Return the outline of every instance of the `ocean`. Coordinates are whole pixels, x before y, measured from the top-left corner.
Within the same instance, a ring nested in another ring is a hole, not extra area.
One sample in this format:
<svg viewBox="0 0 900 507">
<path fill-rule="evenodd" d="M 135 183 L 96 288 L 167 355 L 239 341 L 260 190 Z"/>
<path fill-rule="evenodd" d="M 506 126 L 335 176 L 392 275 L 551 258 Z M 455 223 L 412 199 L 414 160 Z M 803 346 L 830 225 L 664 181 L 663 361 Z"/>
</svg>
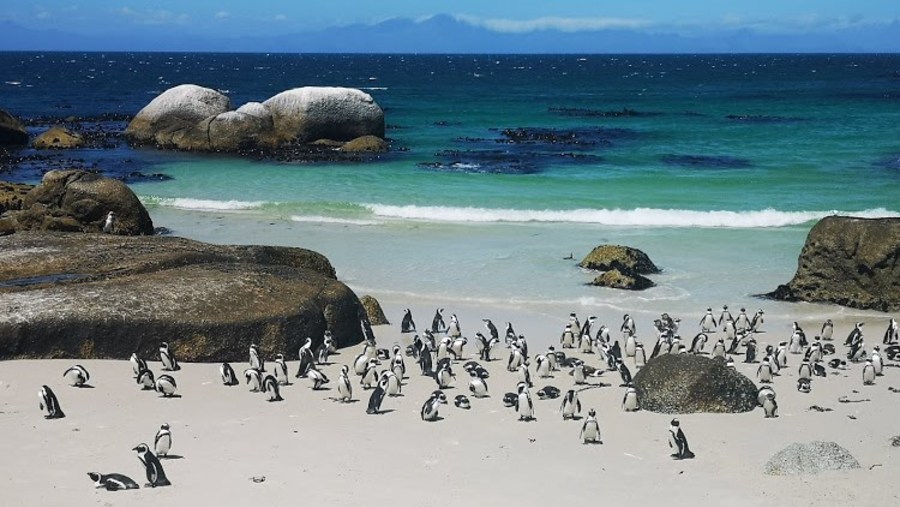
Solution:
<svg viewBox="0 0 900 507">
<path fill-rule="evenodd" d="M 791 279 L 805 236 L 816 220 L 833 213 L 870 217 L 900 216 L 900 55 L 355 55 L 99 53 L 0 53 L 0 106 L 22 118 L 134 114 L 157 94 L 177 84 L 192 83 L 219 89 L 230 96 L 235 107 L 247 101 L 261 101 L 285 89 L 310 85 L 344 86 L 364 89 L 384 108 L 392 152 L 368 163 L 280 163 L 122 147 L 106 154 L 84 149 L 72 156 L 98 160 L 97 168 L 114 174 L 123 167 L 168 176 L 131 182 L 156 224 L 182 236 L 213 242 L 301 246 L 324 253 L 335 265 L 339 277 L 359 294 L 374 294 L 394 313 L 409 305 L 507 308 L 537 312 L 565 321 L 569 311 L 618 319 L 624 310 L 652 317 L 662 312 L 698 320 L 707 306 L 762 308 L 777 321 L 878 313 L 852 311 L 834 306 L 780 303 L 756 297 Z M 650 277 L 658 286 L 639 293 L 587 286 L 593 276 L 574 263 L 603 242 L 642 248 L 664 272 Z M 40 172 L 22 170 L 0 178 L 36 182 Z"/>
</svg>

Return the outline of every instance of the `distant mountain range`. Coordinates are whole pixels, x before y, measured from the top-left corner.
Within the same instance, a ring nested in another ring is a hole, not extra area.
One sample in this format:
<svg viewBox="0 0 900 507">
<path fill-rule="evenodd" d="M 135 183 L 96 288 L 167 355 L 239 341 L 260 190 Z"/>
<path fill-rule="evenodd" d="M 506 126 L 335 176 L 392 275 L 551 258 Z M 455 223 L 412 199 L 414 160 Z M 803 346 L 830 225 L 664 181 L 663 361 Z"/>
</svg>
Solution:
<svg viewBox="0 0 900 507">
<path fill-rule="evenodd" d="M 748 29 L 708 31 L 693 36 L 644 28 L 612 28 L 572 32 L 548 29 L 521 33 L 498 32 L 445 15 L 438 15 L 425 20 L 393 19 L 372 25 L 357 24 L 286 35 L 236 37 L 226 32 L 219 35 L 194 35 L 169 27 L 158 26 L 144 31 L 135 30 L 125 35 L 84 35 L 52 30 L 35 30 L 0 20 L 0 51 L 185 51 L 218 52 L 360 53 L 571 53 L 583 54 L 604 53 L 843 53 L 851 52 L 876 53 L 900 52 L 900 23 L 852 27 L 828 31 L 791 34 L 770 34 Z"/>
</svg>

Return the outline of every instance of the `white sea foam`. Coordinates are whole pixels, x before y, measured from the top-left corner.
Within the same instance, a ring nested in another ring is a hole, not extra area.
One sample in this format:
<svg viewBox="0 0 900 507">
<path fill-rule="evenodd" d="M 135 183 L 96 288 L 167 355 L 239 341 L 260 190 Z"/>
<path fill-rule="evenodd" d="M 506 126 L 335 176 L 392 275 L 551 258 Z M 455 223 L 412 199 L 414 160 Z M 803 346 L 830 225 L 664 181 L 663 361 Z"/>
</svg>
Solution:
<svg viewBox="0 0 900 507">
<path fill-rule="evenodd" d="M 295 215 L 290 217 L 293 222 L 312 223 L 321 223 L 347 225 L 366 226 L 378 225 L 380 222 L 372 220 L 349 219 L 332 217 L 320 216 Z"/>
<path fill-rule="evenodd" d="M 259 209 L 268 203 L 264 201 L 246 201 L 232 200 L 224 201 L 187 198 L 141 197 L 141 200 L 146 204 L 192 211 L 234 211 Z"/>
<path fill-rule="evenodd" d="M 477 222 L 482 223 L 501 222 L 516 223 L 537 222 L 594 224 L 613 226 L 648 227 L 710 227 L 733 228 L 758 228 L 781 227 L 806 223 L 832 215 L 847 215 L 867 218 L 888 217 L 900 217 L 900 213 L 881 208 L 854 212 L 838 211 L 781 211 L 773 209 L 750 211 L 701 211 L 678 209 L 635 208 L 630 210 L 620 209 L 531 210 L 477 208 L 473 207 L 419 206 L 398 206 L 374 204 L 365 204 L 375 216 L 387 218 L 444 222 Z"/>
</svg>

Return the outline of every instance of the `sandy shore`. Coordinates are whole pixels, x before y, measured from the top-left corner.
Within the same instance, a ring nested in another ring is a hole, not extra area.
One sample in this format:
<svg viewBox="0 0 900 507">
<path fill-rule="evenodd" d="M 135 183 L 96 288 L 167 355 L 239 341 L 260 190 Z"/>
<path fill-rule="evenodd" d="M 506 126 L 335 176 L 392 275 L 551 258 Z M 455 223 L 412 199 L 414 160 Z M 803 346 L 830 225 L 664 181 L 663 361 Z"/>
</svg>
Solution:
<svg viewBox="0 0 900 507">
<path fill-rule="evenodd" d="M 604 445 L 582 445 L 578 439 L 582 421 L 562 421 L 558 400 L 535 400 L 537 421 L 519 422 L 514 411 L 502 405 L 502 394 L 514 390 L 517 380 L 501 360 L 488 363 L 490 398 L 474 399 L 469 411 L 452 406 L 453 395 L 468 394 L 466 373 L 457 367 L 458 381 L 446 392 L 452 403 L 441 408 L 442 420 L 431 423 L 420 420 L 419 409 L 436 386 L 410 359 L 402 397 L 385 399 L 382 415 L 365 415 L 368 394 L 354 378 L 354 404 L 333 402 L 340 365 L 351 362 L 361 347 L 342 350 L 324 370 L 331 379 L 330 390 L 312 391 L 306 378 L 282 389 L 284 402 L 270 403 L 244 386 L 224 387 L 218 377 L 218 364 L 186 364 L 175 374 L 181 398 L 166 399 L 138 389 L 127 361 L 76 360 L 0 361 L 0 501 L 5 505 L 125 505 L 288 504 L 425 506 L 510 504 L 537 505 L 559 502 L 628 502 L 632 505 L 694 506 L 705 500 L 720 505 L 889 505 L 897 500 L 896 478 L 900 452 L 888 439 L 899 433 L 900 396 L 887 388 L 900 386 L 897 369 L 889 366 L 874 386 L 862 386 L 860 365 L 815 381 L 809 395 L 795 391 L 798 356 L 775 382 L 781 417 L 765 420 L 761 410 L 739 415 L 694 414 L 678 416 L 697 458 L 686 462 L 670 459 L 666 433 L 671 416 L 647 412 L 625 413 L 620 406 L 623 392 L 617 375 L 608 373 L 596 380 L 612 387 L 592 387 L 579 393 L 584 410 L 597 409 Z M 768 458 L 794 441 L 832 440 L 848 449 L 863 465 L 860 470 L 801 477 L 772 477 L 762 472 Z M 124 473 L 144 485 L 144 470 L 131 448 L 142 442 L 150 443 L 162 422 L 170 423 L 177 458 L 162 461 L 173 487 L 117 492 L 94 489 L 86 471 Z M 447 308 L 446 313 L 458 312 L 465 335 L 481 329 L 481 317 L 491 317 L 500 328 L 509 319 L 528 337 L 534 355 L 557 338 L 567 315 L 526 314 L 511 308 Z M 375 328 L 380 347 L 408 343 L 412 336 L 399 334 L 400 306 L 385 305 L 393 324 Z M 54 388 L 67 418 L 44 420 L 36 394 L 43 383 Z M 92 388 L 68 387 L 61 373 L 77 361 L 90 371 Z M 786 322 L 773 322 L 758 341 L 776 343 L 787 338 Z M 551 379 L 535 379 L 535 390 L 550 383 L 564 391 L 573 387 L 573 378 L 564 372 Z M 419 329 L 430 324 L 433 307 L 413 307 Z M 882 322 L 873 320 L 867 334 L 869 346 L 881 341 Z M 700 314 L 686 316 L 681 334 L 693 336 Z M 649 320 L 637 321 L 644 343 L 653 343 Z M 835 334 L 839 352 L 849 324 L 839 322 Z M 736 366 L 755 381 L 756 364 Z M 812 404 L 831 409 L 828 413 L 808 410 Z M 622 317 L 601 316 L 612 327 Z M 840 397 L 870 401 L 840 404 Z M 598 364 L 597 356 L 587 355 L 587 364 Z M 151 362 L 151 367 L 158 375 L 161 363 Z M 239 374 L 247 365 L 234 363 Z M 465 355 L 476 355 L 470 343 Z M 810 333 L 814 323 L 803 323 Z"/>
</svg>

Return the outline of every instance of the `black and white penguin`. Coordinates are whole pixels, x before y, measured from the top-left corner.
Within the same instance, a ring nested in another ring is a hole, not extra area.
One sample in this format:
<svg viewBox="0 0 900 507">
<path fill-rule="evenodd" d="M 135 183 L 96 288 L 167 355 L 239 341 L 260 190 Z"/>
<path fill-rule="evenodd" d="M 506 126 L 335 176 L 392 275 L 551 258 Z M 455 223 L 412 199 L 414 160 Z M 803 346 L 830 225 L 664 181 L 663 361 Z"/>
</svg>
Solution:
<svg viewBox="0 0 900 507">
<path fill-rule="evenodd" d="M 457 338 L 462 336 L 459 320 L 456 314 L 452 314 L 450 319 L 450 323 L 447 328 L 447 335 L 451 338 Z"/>
<path fill-rule="evenodd" d="M 167 423 L 163 423 L 156 434 L 154 441 L 154 448 L 157 457 L 162 458 L 167 456 L 172 446 L 172 439 L 170 427 Z"/>
<path fill-rule="evenodd" d="M 571 324 L 566 324 L 563 332 L 560 337 L 561 348 L 565 349 L 568 348 L 574 348 L 574 333 Z"/>
<path fill-rule="evenodd" d="M 550 399 L 554 399 L 560 396 L 560 390 L 553 386 L 548 385 L 538 390 L 536 394 L 541 400 Z"/>
<path fill-rule="evenodd" d="M 517 370 L 518 380 L 525 383 L 530 387 L 533 387 L 533 383 L 531 379 L 530 371 L 527 364 L 520 364 Z"/>
<path fill-rule="evenodd" d="M 338 393 L 339 395 L 338 400 L 342 402 L 349 402 L 352 398 L 352 385 L 349 378 L 349 367 L 346 365 L 342 365 L 341 369 L 341 373 L 338 380 Z"/>
<path fill-rule="evenodd" d="M 637 343 L 635 349 L 634 359 L 636 370 L 644 367 L 647 361 L 645 349 L 641 343 Z"/>
<path fill-rule="evenodd" d="M 517 393 L 506 392 L 501 400 L 505 407 L 511 408 L 516 406 L 517 399 L 518 397 Z"/>
<path fill-rule="evenodd" d="M 507 371 L 514 372 L 518 371 L 519 366 L 525 364 L 526 360 L 526 357 L 521 349 L 517 346 L 514 343 L 511 347 L 507 363 Z"/>
<path fill-rule="evenodd" d="M 827 319 L 823 324 L 819 334 L 822 340 L 831 341 L 833 338 L 833 323 L 831 319 Z"/>
<path fill-rule="evenodd" d="M 334 338 L 330 330 L 326 330 L 324 334 L 322 343 L 314 350 L 314 358 L 317 365 L 327 365 L 329 356 L 335 349 L 335 343 Z"/>
<path fill-rule="evenodd" d="M 424 421 L 437 421 L 439 417 L 438 413 L 440 404 L 447 404 L 447 399 L 445 394 L 440 391 L 435 391 L 423 405 L 420 412 L 421 418 Z"/>
<path fill-rule="evenodd" d="M 406 309 L 403 317 L 401 323 L 401 333 L 407 333 L 416 331 L 416 326 L 413 320 L 412 314 L 410 309 Z"/>
<path fill-rule="evenodd" d="M 577 385 L 582 385 L 586 383 L 586 375 L 584 365 L 583 363 L 579 362 L 573 368 L 570 374 L 574 376 L 574 383 Z"/>
<path fill-rule="evenodd" d="M 370 415 L 379 414 L 381 411 L 381 407 L 386 393 L 384 381 L 381 381 L 372 391 L 370 395 L 369 401 L 367 406 L 366 413 Z"/>
<path fill-rule="evenodd" d="M 171 375 L 163 374 L 156 378 L 155 385 L 155 390 L 160 393 L 164 397 L 170 397 L 174 396 L 177 389 L 177 385 L 175 380 Z"/>
<path fill-rule="evenodd" d="M 177 371 L 181 369 L 174 354 L 171 350 L 167 342 L 162 342 L 159 349 L 160 356 L 163 366 L 163 371 Z"/>
<path fill-rule="evenodd" d="M 866 359 L 866 363 L 863 368 L 862 375 L 864 385 L 874 385 L 876 376 L 875 369 L 872 363 L 872 359 Z"/>
<path fill-rule="evenodd" d="M 249 348 L 249 367 L 255 369 L 259 371 L 265 371 L 264 364 L 262 360 L 259 355 L 258 349 L 256 344 L 251 344 Z"/>
<path fill-rule="evenodd" d="M 848 353 L 847 358 L 852 362 L 858 362 L 862 360 L 866 355 L 865 344 L 864 340 L 860 338 L 852 344 Z"/>
<path fill-rule="evenodd" d="M 290 385 L 289 377 L 288 372 L 288 367 L 283 354 L 278 353 L 275 359 L 274 375 L 279 384 L 284 385 Z"/>
<path fill-rule="evenodd" d="M 449 350 L 454 357 L 459 360 L 463 359 L 463 349 L 467 342 L 467 338 L 462 336 L 454 339 L 449 346 Z"/>
<path fill-rule="evenodd" d="M 756 339 L 750 338 L 746 343 L 744 364 L 745 363 L 751 364 L 756 362 L 757 352 L 757 344 Z"/>
<path fill-rule="evenodd" d="M 898 339 L 898 323 L 893 317 L 889 321 L 888 325 L 883 337 L 883 345 L 889 345 Z"/>
<path fill-rule="evenodd" d="M 360 379 L 360 383 L 364 389 L 369 389 L 378 382 L 379 375 L 377 369 L 378 363 L 377 359 L 367 359 L 366 368 Z"/>
<path fill-rule="evenodd" d="M 773 378 L 773 374 L 771 364 L 769 357 L 764 358 L 757 371 L 757 377 L 761 383 L 771 383 Z"/>
<path fill-rule="evenodd" d="M 750 331 L 755 333 L 759 332 L 761 326 L 764 322 L 764 312 L 761 308 L 754 315 L 750 322 Z"/>
<path fill-rule="evenodd" d="M 883 367 L 884 365 L 883 360 L 879 346 L 875 346 L 873 351 L 871 354 L 870 359 L 872 362 L 875 372 L 876 376 L 883 376 Z"/>
<path fill-rule="evenodd" d="M 449 387 L 453 380 L 455 380 L 455 375 L 453 372 L 449 361 L 444 363 L 440 366 L 435 374 L 435 380 L 439 388 L 442 389 Z"/>
<path fill-rule="evenodd" d="M 704 349 L 705 345 L 709 339 L 709 335 L 704 332 L 696 334 L 692 341 L 689 350 L 690 353 L 695 354 L 702 354 Z"/>
<path fill-rule="evenodd" d="M 90 378 L 88 371 L 81 365 L 76 364 L 65 371 L 63 377 L 67 379 L 72 386 L 77 387 L 84 387 L 89 386 L 87 383 Z"/>
<path fill-rule="evenodd" d="M 432 321 L 431 331 L 434 333 L 438 333 L 443 331 L 446 327 L 445 323 L 442 316 L 443 308 L 438 308 L 436 311 Z"/>
<path fill-rule="evenodd" d="M 625 314 L 623 318 L 623 322 L 620 329 L 624 336 L 631 335 L 636 335 L 636 330 L 635 323 L 633 319 L 629 314 Z"/>
<path fill-rule="evenodd" d="M 90 472 L 86 474 L 95 482 L 95 488 L 104 488 L 109 491 L 114 491 L 134 489 L 139 489 L 139 485 L 131 478 L 122 474 L 115 473 L 107 474 L 103 474 L 96 472 Z"/>
<path fill-rule="evenodd" d="M 676 418 L 671 421 L 669 429 L 669 446 L 676 451 L 671 456 L 676 459 L 690 459 L 695 457 L 694 453 L 690 450 L 685 434 L 680 426 L 680 421 Z"/>
<path fill-rule="evenodd" d="M 238 384 L 239 382 L 231 365 L 227 362 L 224 362 L 220 365 L 219 370 L 220 374 L 223 384 L 227 386 L 233 386 Z"/>
<path fill-rule="evenodd" d="M 862 340 L 862 327 L 864 326 L 864 322 L 857 322 L 854 328 L 848 335 L 844 343 L 845 346 L 853 347 L 855 343 L 856 343 Z"/>
<path fill-rule="evenodd" d="M 262 376 L 260 372 L 255 369 L 249 368 L 244 371 L 244 376 L 247 384 L 251 392 L 259 392 L 262 387 Z"/>
<path fill-rule="evenodd" d="M 778 408 L 774 392 L 769 392 L 763 401 L 762 406 L 766 418 L 773 418 L 777 417 L 777 410 Z"/>
<path fill-rule="evenodd" d="M 711 308 L 707 308 L 706 313 L 701 319 L 699 323 L 700 329 L 701 334 L 709 333 L 715 331 L 717 326 L 715 317 L 713 316 Z"/>
<path fill-rule="evenodd" d="M 573 389 L 569 389 L 566 393 L 561 404 L 560 409 L 563 420 L 576 418 L 581 411 L 581 404 L 576 391 Z"/>
<path fill-rule="evenodd" d="M 148 369 L 147 365 L 145 360 L 141 359 L 136 353 L 132 353 L 130 357 L 130 362 L 132 366 L 135 378 L 143 371 Z"/>
<path fill-rule="evenodd" d="M 457 395 L 454 399 L 454 405 L 459 408 L 467 410 L 471 408 L 470 400 L 464 395 Z"/>
<path fill-rule="evenodd" d="M 423 348 L 419 351 L 418 363 L 420 367 L 421 373 L 424 376 L 432 376 L 434 372 L 433 371 L 433 359 L 431 350 L 423 343 Z"/>
<path fill-rule="evenodd" d="M 624 397 L 623 395 L 622 407 L 624 411 L 629 412 L 638 411 L 640 408 L 638 401 L 637 392 L 636 388 L 632 387 L 628 387 L 626 390 Z"/>
<path fill-rule="evenodd" d="M 723 338 L 716 341 L 713 347 L 711 357 L 716 358 L 725 358 L 726 352 L 726 348 Z"/>
<path fill-rule="evenodd" d="M 818 361 L 813 364 L 813 374 L 816 376 L 822 377 L 826 377 L 827 373 L 825 367 Z"/>
<path fill-rule="evenodd" d="M 266 374 L 262 382 L 262 390 L 265 394 L 268 402 L 283 401 L 280 391 L 279 384 L 276 378 L 271 374 Z"/>
<path fill-rule="evenodd" d="M 520 421 L 530 421 L 535 419 L 534 414 L 534 408 L 528 387 L 525 383 L 521 382 L 518 385 L 515 406 L 517 414 L 518 413 Z"/>
<path fill-rule="evenodd" d="M 106 216 L 102 229 L 103 233 L 112 234 L 116 233 L 117 225 L 117 217 L 115 211 L 109 211 Z"/>
<path fill-rule="evenodd" d="M 737 329 L 736 329 L 734 320 L 727 320 L 722 327 L 723 334 L 725 339 L 732 340 L 737 337 L 738 333 Z"/>
<path fill-rule="evenodd" d="M 811 379 L 813 374 L 811 364 L 807 361 L 803 361 L 798 369 L 798 378 Z"/>
<path fill-rule="evenodd" d="M 147 444 L 142 443 L 131 450 L 137 451 L 138 457 L 144 466 L 148 482 L 145 486 L 150 487 L 167 486 L 171 484 L 166 475 L 161 464 L 156 456 L 152 452 Z"/>
<path fill-rule="evenodd" d="M 400 378 L 392 371 L 386 370 L 381 372 L 380 381 L 384 381 L 386 395 L 392 397 L 400 396 L 402 387 Z"/>
<path fill-rule="evenodd" d="M 307 373 L 307 377 L 312 383 L 312 390 L 321 390 L 324 385 L 330 382 L 329 378 L 323 372 L 313 365 Z"/>
<path fill-rule="evenodd" d="M 58 399 L 50 387 L 46 385 L 43 385 L 39 392 L 40 405 L 40 409 L 46 411 L 46 415 L 44 417 L 47 419 L 53 419 L 64 418 L 65 414 L 61 409 Z"/>
<path fill-rule="evenodd" d="M 315 359 L 312 348 L 312 339 L 308 336 L 303 346 L 301 346 L 298 352 L 299 363 L 297 372 L 295 375 L 296 378 L 301 378 L 306 377 L 309 371 L 315 363 Z"/>
<path fill-rule="evenodd" d="M 469 384 L 469 389 L 473 396 L 479 398 L 488 397 L 488 386 L 485 380 L 479 377 L 477 372 L 478 371 L 474 370 L 470 372 L 471 378 Z"/>
<path fill-rule="evenodd" d="M 724 305 L 717 324 L 720 328 L 724 324 L 729 322 L 733 322 L 733 318 L 730 313 L 727 305 Z"/>
<path fill-rule="evenodd" d="M 757 400 L 758 406 L 762 407 L 765 400 L 767 396 L 771 393 L 774 397 L 775 393 L 774 389 L 770 386 L 766 385 L 759 388 L 758 393 Z"/>
<path fill-rule="evenodd" d="M 588 334 L 584 334 L 580 336 L 579 345 L 579 349 L 581 353 L 586 354 L 593 354 L 594 345 L 592 337 Z"/>
<path fill-rule="evenodd" d="M 155 379 L 154 375 L 152 371 L 148 369 L 143 369 L 138 375 L 136 379 L 136 383 L 142 386 L 142 390 L 155 390 Z"/>
<path fill-rule="evenodd" d="M 735 325 L 736 331 L 740 332 L 744 332 L 750 330 L 750 320 L 747 315 L 745 308 L 741 308 L 738 316 L 735 321 Z"/>
<path fill-rule="evenodd" d="M 811 390 L 811 381 L 808 379 L 798 379 L 797 386 L 797 390 L 802 393 L 809 393 Z"/>
<path fill-rule="evenodd" d="M 582 426 L 580 434 L 580 438 L 583 444 L 594 443 L 602 444 L 600 429 L 599 424 L 596 418 L 596 413 L 594 409 L 589 409 L 588 416 Z"/>
<path fill-rule="evenodd" d="M 622 380 L 622 386 L 625 387 L 631 386 L 632 382 L 632 376 L 630 371 L 624 362 L 620 362 L 618 365 L 618 369 L 620 376 Z"/>
<path fill-rule="evenodd" d="M 636 353 L 638 343 L 636 337 L 632 334 L 630 334 L 625 337 L 624 342 L 624 353 L 626 357 L 634 357 Z M 611 350 L 618 350 L 618 342 L 616 342 Z M 621 353 L 612 352 L 618 357 L 616 358 L 621 359 Z"/>
</svg>

